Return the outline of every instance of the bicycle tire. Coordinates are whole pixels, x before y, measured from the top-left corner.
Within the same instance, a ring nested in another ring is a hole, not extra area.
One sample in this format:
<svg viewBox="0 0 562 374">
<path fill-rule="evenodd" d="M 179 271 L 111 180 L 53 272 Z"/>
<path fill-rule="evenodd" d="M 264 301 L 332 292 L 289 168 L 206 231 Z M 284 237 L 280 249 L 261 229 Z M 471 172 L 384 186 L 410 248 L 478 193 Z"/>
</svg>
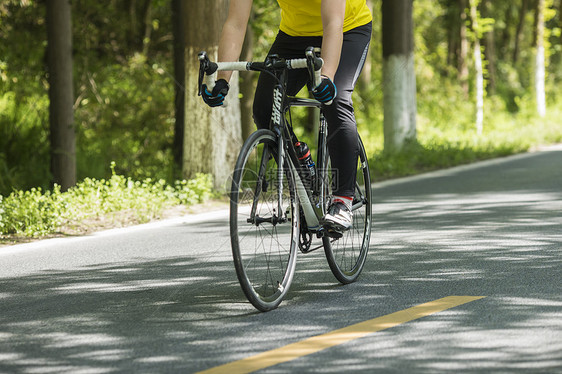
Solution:
<svg viewBox="0 0 562 374">
<path fill-rule="evenodd" d="M 293 175 L 287 164 L 283 169 L 283 211 L 279 213 L 277 192 L 278 180 L 277 148 L 278 144 L 276 137 L 272 131 L 263 129 L 255 132 L 246 140 L 240 152 L 232 178 L 232 185 L 230 193 L 230 230 L 232 250 L 237 276 L 244 294 L 254 307 L 261 311 L 268 311 L 277 308 L 287 293 L 294 275 L 299 234 L 299 205 Z M 286 222 L 273 223 L 276 217 L 286 219 Z M 255 213 L 252 217 L 252 207 L 255 201 Z"/>
<path fill-rule="evenodd" d="M 362 141 L 358 138 L 359 151 L 357 177 L 356 178 L 356 190 L 353 204 L 354 208 L 353 213 L 353 226 L 347 231 L 343 232 L 343 236 L 337 239 L 329 237 L 323 237 L 323 244 L 327 260 L 330 268 L 335 277 L 343 284 L 348 284 L 357 280 L 365 264 L 369 248 L 372 219 L 372 198 L 370 174 L 366 153 Z M 329 158 L 326 157 L 325 170 L 329 171 Z M 331 188 L 330 183 L 326 183 L 326 188 Z M 328 192 L 324 196 L 329 196 L 332 194 Z"/>
</svg>

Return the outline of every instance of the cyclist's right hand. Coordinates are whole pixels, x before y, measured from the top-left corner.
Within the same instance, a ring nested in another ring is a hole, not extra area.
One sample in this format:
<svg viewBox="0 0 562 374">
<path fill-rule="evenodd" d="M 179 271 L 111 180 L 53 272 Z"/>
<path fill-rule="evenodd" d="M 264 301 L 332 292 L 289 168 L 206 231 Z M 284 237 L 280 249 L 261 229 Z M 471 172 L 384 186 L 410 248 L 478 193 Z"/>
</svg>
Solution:
<svg viewBox="0 0 562 374">
<path fill-rule="evenodd" d="M 215 85 L 211 92 L 208 89 L 207 85 L 205 84 L 202 85 L 202 90 L 201 94 L 203 99 L 206 104 L 212 107 L 223 106 L 225 98 L 229 90 L 229 86 L 228 82 L 224 79 L 220 79 L 215 82 Z"/>
</svg>

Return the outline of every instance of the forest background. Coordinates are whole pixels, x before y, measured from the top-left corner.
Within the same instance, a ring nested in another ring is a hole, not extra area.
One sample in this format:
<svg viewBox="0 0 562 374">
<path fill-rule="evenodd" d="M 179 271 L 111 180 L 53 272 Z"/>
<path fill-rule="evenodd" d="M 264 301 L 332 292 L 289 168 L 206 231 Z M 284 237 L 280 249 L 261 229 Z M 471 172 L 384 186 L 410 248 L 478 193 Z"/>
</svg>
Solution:
<svg viewBox="0 0 562 374">
<path fill-rule="evenodd" d="M 368 151 L 374 179 L 386 178 L 526 151 L 537 145 L 562 142 L 562 0 L 413 0 L 414 47 L 417 98 L 416 139 L 397 152 L 384 149 L 383 108 L 382 0 L 370 0 L 374 18 L 372 41 L 368 61 L 354 97 L 358 126 Z M 74 70 L 74 120 L 76 131 L 76 171 L 82 196 L 88 188 L 100 192 L 100 185 L 94 188 L 96 179 L 108 191 L 117 186 L 137 185 L 174 198 L 179 203 L 198 201 L 211 195 L 211 182 L 209 176 L 198 176 L 194 183 L 183 181 L 182 166 L 174 161 L 175 113 L 175 90 L 195 91 L 197 87 L 185 87 L 174 78 L 173 0 L 148 0 L 112 1 L 72 0 L 71 4 Z M 0 203 L 0 233 L 25 233 L 30 224 L 16 224 L 17 218 L 6 219 L 11 208 L 5 204 L 11 196 L 28 196 L 31 209 L 53 211 L 53 206 L 39 201 L 44 194 L 60 195 L 60 191 L 53 189 L 50 165 L 48 74 L 46 52 L 47 42 L 45 0 L 1 0 L 0 10 Z M 263 59 L 275 35 L 279 21 L 276 1 L 254 0 L 251 24 L 253 56 Z M 544 45 L 546 110 L 542 112 L 537 97 L 537 54 Z M 481 57 L 484 83 L 481 127 L 478 123 L 478 61 Z M 307 113 L 300 113 L 298 135 L 311 140 L 311 131 L 304 124 Z M 33 229 L 26 234 L 33 236 L 59 229 L 62 220 L 42 229 Z M 123 209 L 123 205 L 115 203 L 114 210 Z M 31 215 L 29 208 L 22 215 Z"/>
</svg>

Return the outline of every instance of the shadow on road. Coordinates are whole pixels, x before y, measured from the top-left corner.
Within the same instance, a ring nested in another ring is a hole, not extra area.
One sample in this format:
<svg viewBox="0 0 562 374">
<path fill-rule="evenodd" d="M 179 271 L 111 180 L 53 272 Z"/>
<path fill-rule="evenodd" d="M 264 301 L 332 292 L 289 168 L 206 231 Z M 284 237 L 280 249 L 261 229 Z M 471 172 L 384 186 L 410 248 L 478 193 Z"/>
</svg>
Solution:
<svg viewBox="0 0 562 374">
<path fill-rule="evenodd" d="M 562 177 L 553 182 L 546 171 L 520 177 L 516 169 L 530 167 L 523 162 L 503 169 L 488 168 L 375 189 L 375 222 L 368 263 L 358 283 L 341 287 L 331 274 L 321 251 L 298 258 L 296 279 L 282 308 L 266 314 L 256 312 L 246 301 L 237 282 L 229 254 L 213 256 L 185 255 L 150 261 L 144 259 L 82 267 L 72 271 L 45 271 L 27 276 L 0 279 L 0 372 L 58 373 L 161 372 L 192 372 L 246 357 L 282 345 L 449 295 L 480 295 L 488 298 L 422 320 L 377 333 L 358 342 L 317 353 L 310 359 L 302 359 L 268 369 L 267 373 L 296 372 L 371 372 L 376 369 L 400 372 L 449 372 L 453 370 L 509 371 L 554 370 L 562 366 L 561 300 L 559 281 L 561 277 Z M 167 234 L 176 233 L 187 240 L 196 233 L 224 233 L 224 222 L 210 222 L 193 227 L 180 225 L 167 229 Z M 560 168 L 553 164 L 551 173 Z"/>
</svg>

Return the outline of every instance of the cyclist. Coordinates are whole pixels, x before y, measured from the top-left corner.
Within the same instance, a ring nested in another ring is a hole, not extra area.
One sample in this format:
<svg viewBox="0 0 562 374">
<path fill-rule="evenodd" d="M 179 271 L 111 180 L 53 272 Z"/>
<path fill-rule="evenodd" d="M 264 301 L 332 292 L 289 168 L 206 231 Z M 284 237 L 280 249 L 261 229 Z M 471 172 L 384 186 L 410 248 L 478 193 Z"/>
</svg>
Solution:
<svg viewBox="0 0 562 374">
<path fill-rule="evenodd" d="M 351 95 L 358 77 L 363 67 L 370 41 L 372 26 L 372 15 L 364 0 L 277 0 L 281 9 L 281 21 L 278 34 L 268 54 L 276 54 L 282 58 L 302 58 L 307 47 L 321 47 L 321 56 L 324 61 L 321 82 L 312 91 L 313 97 L 324 104 L 323 111 L 328 124 L 328 147 L 333 168 L 338 172 L 330 205 L 322 223 L 329 230 L 343 231 L 352 227 L 352 214 L 351 209 L 354 193 L 358 152 L 358 136 Z M 228 15 L 220 38 L 218 56 L 218 61 L 235 61 L 239 58 L 251 10 L 253 0 L 231 0 Z M 266 74 L 260 74 L 255 94 L 253 110 L 254 120 L 258 128 L 268 128 L 272 107 L 272 93 L 275 83 L 274 78 Z M 229 88 L 230 72 L 219 72 L 215 86 L 210 93 L 204 86 L 203 100 L 212 107 L 222 105 Z M 305 69 L 289 70 L 287 95 L 296 95 L 308 80 L 308 73 Z"/>
</svg>

